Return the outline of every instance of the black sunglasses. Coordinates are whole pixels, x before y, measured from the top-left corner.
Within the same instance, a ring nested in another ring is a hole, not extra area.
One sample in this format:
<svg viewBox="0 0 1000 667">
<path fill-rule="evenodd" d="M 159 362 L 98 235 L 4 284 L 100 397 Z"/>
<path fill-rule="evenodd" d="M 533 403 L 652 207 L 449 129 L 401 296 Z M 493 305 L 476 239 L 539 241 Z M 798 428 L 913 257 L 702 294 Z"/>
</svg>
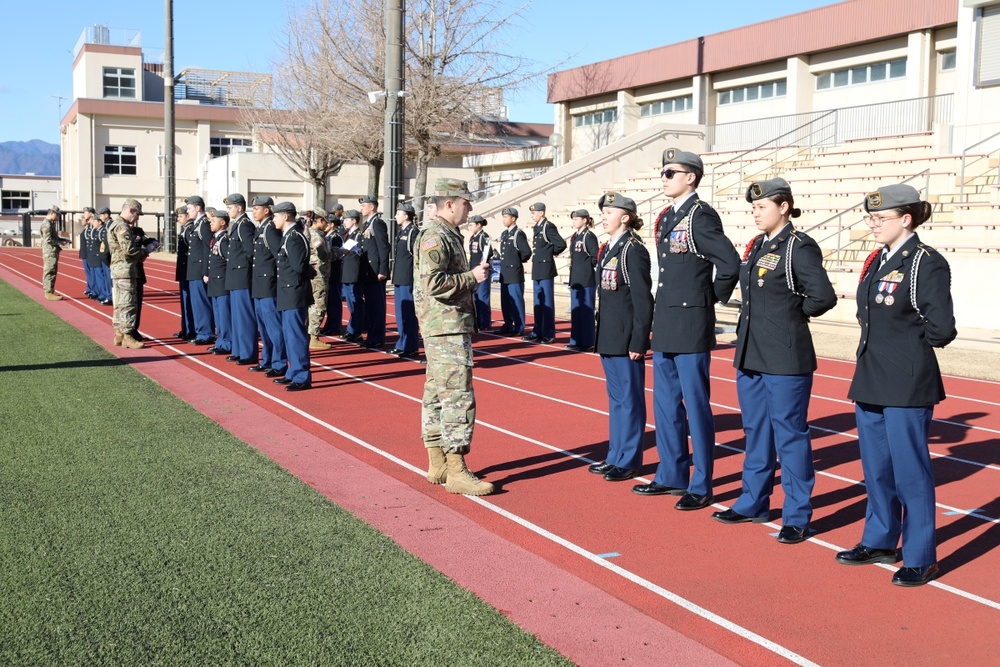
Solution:
<svg viewBox="0 0 1000 667">
<path fill-rule="evenodd" d="M 665 177 L 669 180 L 673 178 L 677 174 L 681 173 L 688 174 L 693 172 L 681 170 L 677 170 L 670 168 L 668 168 L 661 171 L 661 177 Z"/>
</svg>

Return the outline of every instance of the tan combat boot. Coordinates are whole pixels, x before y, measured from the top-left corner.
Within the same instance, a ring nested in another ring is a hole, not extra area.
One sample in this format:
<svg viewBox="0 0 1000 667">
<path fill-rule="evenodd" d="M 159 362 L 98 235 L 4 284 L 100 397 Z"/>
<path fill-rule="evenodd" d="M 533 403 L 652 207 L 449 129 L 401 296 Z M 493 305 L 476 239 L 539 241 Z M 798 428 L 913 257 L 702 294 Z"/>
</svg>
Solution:
<svg viewBox="0 0 1000 667">
<path fill-rule="evenodd" d="M 131 334 L 123 334 L 121 345 L 126 348 L 131 349 L 141 349 L 145 347 L 144 343 L 133 338 Z"/>
<path fill-rule="evenodd" d="M 429 483 L 434 484 L 444 484 L 448 478 L 447 461 L 444 452 L 440 447 L 433 446 L 427 448 L 429 460 L 429 465 L 426 478 Z"/>
<path fill-rule="evenodd" d="M 116 331 L 114 337 L 114 345 L 117 346 L 121 346 L 122 344 L 123 338 L 123 334 L 120 332 Z"/>
<path fill-rule="evenodd" d="M 310 340 L 309 349 L 315 349 L 324 350 L 329 349 L 333 346 L 319 339 L 319 337 L 314 335 L 310 335 Z"/>
<path fill-rule="evenodd" d="M 494 490 L 493 484 L 479 480 L 467 467 L 462 454 L 454 453 L 447 453 L 446 457 L 447 461 L 447 479 L 445 487 L 449 493 L 479 496 L 491 494 Z"/>
<path fill-rule="evenodd" d="M 63 297 L 53 292 L 46 292 L 44 296 L 45 299 L 51 301 L 58 301 L 63 300 Z"/>
</svg>

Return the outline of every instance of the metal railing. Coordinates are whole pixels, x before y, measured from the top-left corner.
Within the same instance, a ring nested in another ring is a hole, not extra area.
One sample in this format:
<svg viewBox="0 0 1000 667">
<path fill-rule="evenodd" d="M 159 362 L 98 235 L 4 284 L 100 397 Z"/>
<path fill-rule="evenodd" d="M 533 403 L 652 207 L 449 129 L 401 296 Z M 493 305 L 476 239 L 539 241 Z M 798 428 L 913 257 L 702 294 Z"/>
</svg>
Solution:
<svg viewBox="0 0 1000 667">
<path fill-rule="evenodd" d="M 962 203 L 968 203 L 968 197 L 965 192 L 966 180 L 967 154 L 972 150 L 1000 136 L 1000 131 L 973 144 L 963 149 L 962 153 L 959 180 L 959 194 L 958 201 Z M 1000 147 L 985 154 L 977 155 L 971 164 L 974 164 L 983 160 L 987 160 L 987 173 L 989 173 L 988 161 L 993 153 L 997 153 L 1000 158 Z M 1000 184 L 1000 162 L 998 162 L 997 175 L 997 183 Z"/>
</svg>

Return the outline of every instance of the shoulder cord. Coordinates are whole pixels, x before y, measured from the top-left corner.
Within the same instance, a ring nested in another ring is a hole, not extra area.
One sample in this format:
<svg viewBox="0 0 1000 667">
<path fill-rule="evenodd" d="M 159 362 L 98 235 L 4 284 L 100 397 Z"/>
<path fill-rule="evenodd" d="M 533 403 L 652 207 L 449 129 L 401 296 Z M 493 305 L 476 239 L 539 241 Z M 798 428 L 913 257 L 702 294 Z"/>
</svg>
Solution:
<svg viewBox="0 0 1000 667">
<path fill-rule="evenodd" d="M 684 221 L 686 224 L 689 250 L 700 259 L 708 261 L 706 257 L 698 251 L 695 241 L 693 229 L 693 216 L 695 209 L 700 209 L 701 205 L 701 201 L 697 199 L 694 203 Z"/>
<path fill-rule="evenodd" d="M 928 251 L 921 249 L 916 255 L 913 260 L 910 271 L 910 301 L 912 306 L 920 318 L 924 320 L 924 316 L 918 306 L 917 295 L 917 284 L 919 265 L 922 258 Z"/>
<path fill-rule="evenodd" d="M 793 252 L 794 244 L 799 239 L 793 234 L 789 234 L 788 244 L 785 259 L 786 281 L 789 291 L 795 295 L 805 298 L 805 294 L 800 292 L 795 289 L 795 282 L 793 272 L 792 256 Z"/>
</svg>

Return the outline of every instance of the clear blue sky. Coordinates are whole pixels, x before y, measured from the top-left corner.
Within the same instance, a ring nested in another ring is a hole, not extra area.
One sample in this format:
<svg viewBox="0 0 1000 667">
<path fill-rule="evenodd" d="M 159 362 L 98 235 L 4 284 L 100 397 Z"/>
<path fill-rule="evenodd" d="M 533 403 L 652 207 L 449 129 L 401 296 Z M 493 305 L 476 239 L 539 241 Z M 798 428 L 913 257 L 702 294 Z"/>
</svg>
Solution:
<svg viewBox="0 0 1000 667">
<path fill-rule="evenodd" d="M 164 42 L 163 2 L 152 0 L 103 0 L 89 3 L 64 0 L 9 0 L 3 9 L 4 23 L 9 29 L 0 44 L 0 141 L 42 139 L 57 144 L 60 116 L 72 102 L 72 50 L 84 26 L 102 24 L 114 28 L 141 29 L 143 47 L 161 52 Z M 722 0 L 611 3 L 592 1 L 535 0 L 524 12 L 523 25 L 511 31 L 514 47 L 547 68 L 564 63 L 559 69 L 577 66 L 832 4 L 834 0 L 769 0 L 765 2 Z M 191 67 L 269 72 L 288 10 L 303 0 L 211 0 L 205 1 L 175 0 L 175 70 Z M 543 79 L 531 87 L 507 96 L 510 118 L 515 121 L 552 122 L 552 107 L 545 102 L 545 83 Z M 514 8 L 522 2 L 504 0 Z M 363 44 L 366 37 L 359 35 L 357 44 Z"/>
</svg>

